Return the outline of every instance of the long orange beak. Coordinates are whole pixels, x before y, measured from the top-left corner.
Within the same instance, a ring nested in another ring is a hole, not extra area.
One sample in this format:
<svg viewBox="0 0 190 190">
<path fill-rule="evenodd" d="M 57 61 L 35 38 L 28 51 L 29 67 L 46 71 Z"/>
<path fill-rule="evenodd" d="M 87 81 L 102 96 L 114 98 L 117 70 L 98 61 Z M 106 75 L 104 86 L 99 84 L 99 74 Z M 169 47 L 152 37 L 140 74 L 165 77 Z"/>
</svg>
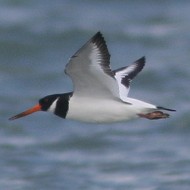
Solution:
<svg viewBox="0 0 190 190">
<path fill-rule="evenodd" d="M 14 120 L 28 115 L 41 110 L 41 106 L 42 105 L 38 104 L 33 107 L 25 111 L 10 118 L 8 119 L 10 120 Z"/>
</svg>

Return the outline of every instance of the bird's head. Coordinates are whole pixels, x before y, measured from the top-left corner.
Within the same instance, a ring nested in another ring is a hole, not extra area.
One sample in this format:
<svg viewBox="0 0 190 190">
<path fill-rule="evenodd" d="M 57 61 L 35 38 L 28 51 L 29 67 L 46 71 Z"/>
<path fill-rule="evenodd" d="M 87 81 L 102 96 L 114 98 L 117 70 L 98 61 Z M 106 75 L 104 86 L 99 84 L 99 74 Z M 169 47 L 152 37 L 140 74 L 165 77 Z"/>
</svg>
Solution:
<svg viewBox="0 0 190 190">
<path fill-rule="evenodd" d="M 28 115 L 38 111 L 50 111 L 55 112 L 56 107 L 56 103 L 60 96 L 59 94 L 55 94 L 53 95 L 49 95 L 44 97 L 40 99 L 38 104 L 31 108 L 25 111 L 10 118 L 8 119 L 11 120 L 12 120 L 20 118 Z"/>
</svg>

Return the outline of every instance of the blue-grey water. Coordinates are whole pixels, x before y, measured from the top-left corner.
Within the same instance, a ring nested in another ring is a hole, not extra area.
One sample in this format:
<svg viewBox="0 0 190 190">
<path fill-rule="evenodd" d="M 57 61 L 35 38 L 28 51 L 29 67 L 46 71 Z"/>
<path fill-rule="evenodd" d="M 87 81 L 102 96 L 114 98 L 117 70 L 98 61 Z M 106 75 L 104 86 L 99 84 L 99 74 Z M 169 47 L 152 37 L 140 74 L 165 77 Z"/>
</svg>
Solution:
<svg viewBox="0 0 190 190">
<path fill-rule="evenodd" d="M 190 1 L 186 0 L 154 0 L 102 1 L 96 0 L 84 1 L 48 0 L 44 1 L 0 0 L 0 126 L 0 189 L 9 190 L 123 190 L 190 190 L 190 118 L 189 113 L 190 89 L 189 85 L 190 73 Z M 145 55 L 147 59 L 146 67 L 132 83 L 130 96 L 163 106 L 176 109 L 177 113 L 171 113 L 170 119 L 153 121 L 142 119 L 127 122 L 104 125 L 95 125 L 60 119 L 52 114 L 40 112 L 16 121 L 8 121 L 9 117 L 35 105 L 40 98 L 49 94 L 65 92 L 72 90 L 72 84 L 68 76 L 64 75 L 64 68 L 70 56 L 99 30 L 104 34 L 111 56 L 111 63 L 113 69 L 130 64 L 137 59 Z"/>
</svg>

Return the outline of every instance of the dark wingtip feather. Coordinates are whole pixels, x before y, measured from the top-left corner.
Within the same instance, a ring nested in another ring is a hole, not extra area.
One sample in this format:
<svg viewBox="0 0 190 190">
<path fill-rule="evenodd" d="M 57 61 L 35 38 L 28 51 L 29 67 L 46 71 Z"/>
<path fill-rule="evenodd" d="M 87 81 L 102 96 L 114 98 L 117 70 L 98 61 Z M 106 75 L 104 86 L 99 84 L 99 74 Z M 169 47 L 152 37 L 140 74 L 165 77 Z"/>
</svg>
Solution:
<svg viewBox="0 0 190 190">
<path fill-rule="evenodd" d="M 142 57 L 134 62 L 140 66 L 139 70 L 141 70 L 139 72 L 142 70 L 145 65 L 146 59 L 145 56 Z"/>
<path fill-rule="evenodd" d="M 135 63 L 137 67 L 136 67 L 135 71 L 130 73 L 128 76 L 131 80 L 132 79 L 144 68 L 146 59 L 145 60 L 145 56 L 142 57 L 134 62 L 134 65 Z"/>
<path fill-rule="evenodd" d="M 104 41 L 105 42 L 104 38 L 101 32 L 99 30 L 91 39 L 92 42 L 96 42 L 98 40 Z"/>
<path fill-rule="evenodd" d="M 112 77 L 114 77 L 114 73 L 111 71 L 110 66 L 110 55 L 107 47 L 106 42 L 101 32 L 99 31 L 90 39 L 90 43 L 92 43 L 96 45 L 96 47 L 99 51 L 101 60 L 100 64 L 105 73 Z"/>
<path fill-rule="evenodd" d="M 146 60 L 145 56 L 144 56 L 139 59 L 134 62 L 139 62 L 140 63 L 145 64 Z"/>
</svg>

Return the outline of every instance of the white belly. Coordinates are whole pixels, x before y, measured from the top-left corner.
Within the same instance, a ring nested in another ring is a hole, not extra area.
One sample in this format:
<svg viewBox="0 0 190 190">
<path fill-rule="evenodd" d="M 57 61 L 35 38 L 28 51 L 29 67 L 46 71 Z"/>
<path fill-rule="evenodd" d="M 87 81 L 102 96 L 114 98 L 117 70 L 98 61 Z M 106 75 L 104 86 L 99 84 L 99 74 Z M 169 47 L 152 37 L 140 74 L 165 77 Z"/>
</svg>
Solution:
<svg viewBox="0 0 190 190">
<path fill-rule="evenodd" d="M 138 117 L 137 113 L 142 113 L 143 107 L 142 109 L 137 107 L 138 106 L 130 105 L 128 104 L 121 101 L 121 102 L 116 100 L 108 99 L 98 99 L 78 98 L 72 97 L 69 102 L 69 109 L 66 118 L 69 119 L 82 121 L 86 122 L 97 123 L 105 123 L 114 122 L 125 121 L 131 119 L 137 118 Z"/>
</svg>

